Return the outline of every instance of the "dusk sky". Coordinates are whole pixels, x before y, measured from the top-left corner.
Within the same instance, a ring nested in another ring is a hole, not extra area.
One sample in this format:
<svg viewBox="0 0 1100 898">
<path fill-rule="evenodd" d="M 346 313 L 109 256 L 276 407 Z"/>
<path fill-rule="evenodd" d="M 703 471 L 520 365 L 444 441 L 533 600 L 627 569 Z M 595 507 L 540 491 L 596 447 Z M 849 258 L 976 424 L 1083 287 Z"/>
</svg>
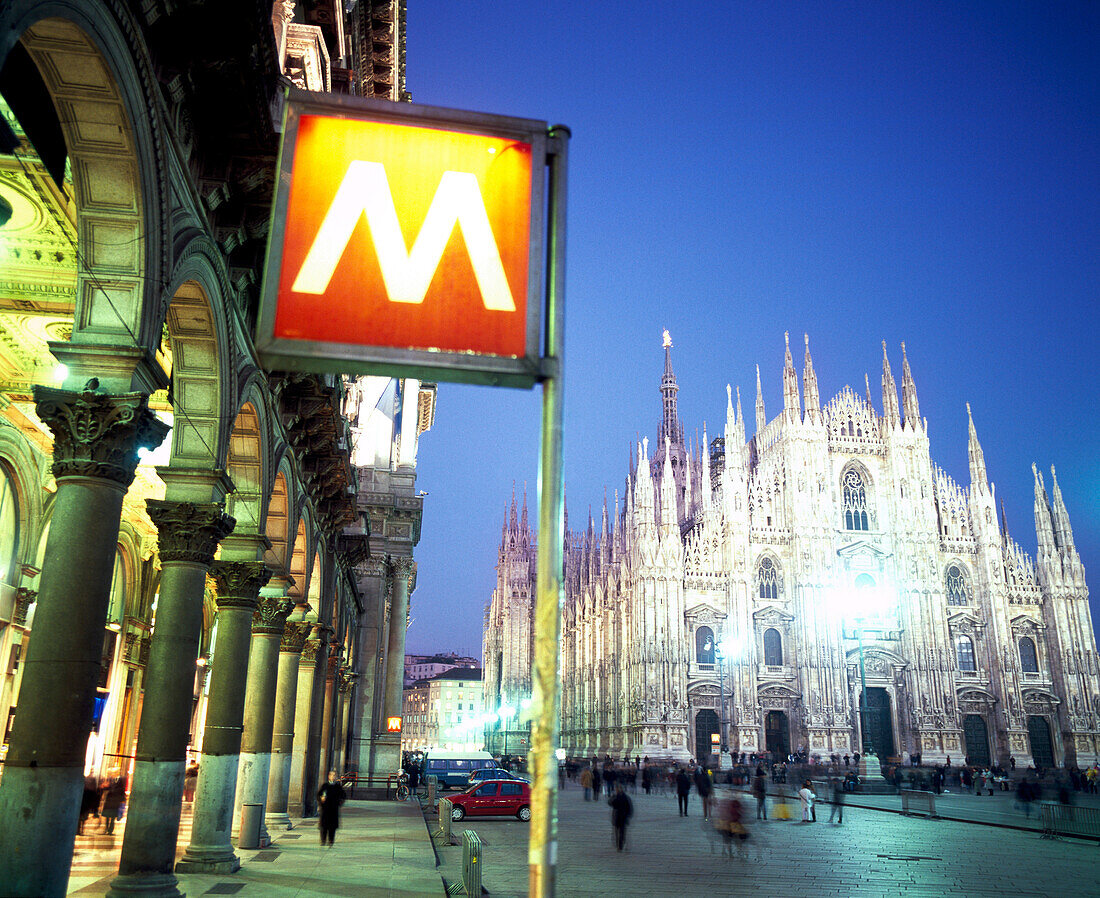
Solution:
<svg viewBox="0 0 1100 898">
<path fill-rule="evenodd" d="M 721 436 L 728 384 L 740 385 L 751 437 L 757 363 L 770 420 L 782 407 L 783 338 L 789 330 L 799 374 L 807 332 L 824 403 L 848 383 L 862 395 L 865 371 L 880 415 L 882 339 L 900 386 L 901 342 L 905 340 L 934 461 L 968 487 L 966 401 L 970 402 L 988 467 L 1014 539 L 1035 552 L 1032 461 L 1057 471 L 1091 590 L 1094 620 L 1100 610 L 1100 414 L 1096 370 L 1100 260 L 1100 5 L 1093 3 L 649 3 L 408 0 L 407 85 L 414 102 L 558 121 L 571 127 L 566 305 L 565 471 L 570 526 L 579 530 L 623 484 L 635 440 L 655 437 L 660 414 L 661 329 L 671 331 L 681 417 L 688 435 Z M 534 522 L 540 393 L 440 384 L 435 427 L 420 439 L 417 488 L 426 492 L 408 651 L 480 654 L 483 610 L 490 597 L 503 517 L 514 490 L 528 490 Z"/>
</svg>

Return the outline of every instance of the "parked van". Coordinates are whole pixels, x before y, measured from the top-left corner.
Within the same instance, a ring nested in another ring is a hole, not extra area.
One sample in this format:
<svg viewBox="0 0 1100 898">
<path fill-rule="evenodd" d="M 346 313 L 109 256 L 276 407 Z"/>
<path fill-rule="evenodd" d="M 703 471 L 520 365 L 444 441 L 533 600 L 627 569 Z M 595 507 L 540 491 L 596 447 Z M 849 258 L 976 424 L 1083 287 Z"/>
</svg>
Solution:
<svg viewBox="0 0 1100 898">
<path fill-rule="evenodd" d="M 468 785 L 470 772 L 477 769 L 496 768 L 498 764 L 489 752 L 483 751 L 462 751 L 429 751 L 423 771 L 426 776 L 436 776 L 441 788 L 453 787 L 464 788 Z"/>
</svg>

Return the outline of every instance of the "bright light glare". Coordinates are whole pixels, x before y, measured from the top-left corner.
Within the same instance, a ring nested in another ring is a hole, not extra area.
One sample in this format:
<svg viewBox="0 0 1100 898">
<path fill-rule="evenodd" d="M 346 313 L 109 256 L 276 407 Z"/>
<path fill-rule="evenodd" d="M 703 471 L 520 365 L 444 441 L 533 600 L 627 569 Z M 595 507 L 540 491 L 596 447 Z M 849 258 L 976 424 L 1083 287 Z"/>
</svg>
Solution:
<svg viewBox="0 0 1100 898">
<path fill-rule="evenodd" d="M 53 380 L 57 383 L 62 383 L 67 378 L 69 371 L 67 366 L 63 364 L 58 364 L 53 371 Z"/>
<path fill-rule="evenodd" d="M 516 709 L 514 707 L 507 705 L 501 705 L 498 711 L 498 716 L 501 722 L 503 722 L 511 718 L 516 713 Z"/>
</svg>

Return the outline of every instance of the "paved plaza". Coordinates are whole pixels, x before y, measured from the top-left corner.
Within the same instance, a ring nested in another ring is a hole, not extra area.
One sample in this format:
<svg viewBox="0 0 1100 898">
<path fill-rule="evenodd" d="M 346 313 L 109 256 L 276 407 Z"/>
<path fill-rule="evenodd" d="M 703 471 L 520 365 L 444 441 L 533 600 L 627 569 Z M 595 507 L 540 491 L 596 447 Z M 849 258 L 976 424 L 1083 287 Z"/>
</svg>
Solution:
<svg viewBox="0 0 1100 898">
<path fill-rule="evenodd" d="M 628 831 L 628 851 L 619 854 L 613 846 L 607 801 L 585 803 L 580 789 L 571 783 L 560 797 L 558 894 L 562 896 L 652 896 L 791 895 L 944 896 L 1018 895 L 1067 897 L 1100 895 L 1100 848 L 1093 842 L 1043 840 L 1038 833 L 993 826 L 908 817 L 886 811 L 846 807 L 843 826 L 828 826 L 830 805 L 820 804 L 817 824 L 775 821 L 752 825 L 745 858 L 727 859 L 702 819 L 699 796 L 692 794 L 689 818 L 679 818 L 674 795 L 632 794 L 636 814 Z M 465 827 L 475 830 L 483 841 L 483 885 L 494 898 L 526 895 L 528 825 L 501 818 L 468 820 L 453 827 L 458 838 Z M 460 878 L 461 847 L 440 848 L 444 878 L 449 882 Z M 1006 822 L 1022 820 L 1007 798 L 985 806 L 987 814 L 1004 813 Z M 754 817 L 754 805 L 746 798 L 743 808 Z M 972 796 L 957 796 L 958 801 L 983 801 Z"/>
<path fill-rule="evenodd" d="M 702 818 L 699 798 L 692 794 L 689 818 L 679 818 L 673 794 L 632 794 L 635 810 L 626 853 L 614 851 L 606 802 L 584 802 L 581 790 L 571 782 L 560 796 L 558 896 L 690 896 L 757 895 L 1055 896 L 1062 898 L 1097 895 L 1100 848 L 1094 842 L 1042 840 L 1038 832 L 1011 828 L 1030 823 L 1013 807 L 1011 795 L 978 798 L 950 793 L 940 797 L 939 812 L 960 817 L 981 815 L 987 824 L 905 817 L 889 811 L 848 805 L 842 827 L 827 824 L 830 805 L 820 804 L 815 825 L 775 820 L 775 799 L 769 799 L 769 823 L 752 825 L 744 856 L 728 859 Z M 293 831 L 277 833 L 270 849 L 238 852 L 243 868 L 233 875 L 180 875 L 180 889 L 190 896 L 236 894 L 248 898 L 314 898 L 318 896 L 443 896 L 445 885 L 461 881 L 461 846 L 433 846 L 428 831 L 437 828 L 431 816 L 427 826 L 415 802 L 348 802 L 334 849 L 320 848 L 315 820 L 300 821 Z M 511 818 L 469 819 L 453 826 L 456 838 L 468 827 L 483 839 L 483 885 L 494 898 L 526 895 L 528 825 Z M 117 868 L 120 834 L 112 838 L 90 831 L 78 838 L 69 895 L 104 895 Z M 852 801 L 872 801 L 888 809 L 899 806 L 897 796 L 853 797 Z M 190 819 L 185 815 L 179 845 L 187 845 Z M 753 817 L 753 802 L 745 797 L 744 808 Z"/>
</svg>

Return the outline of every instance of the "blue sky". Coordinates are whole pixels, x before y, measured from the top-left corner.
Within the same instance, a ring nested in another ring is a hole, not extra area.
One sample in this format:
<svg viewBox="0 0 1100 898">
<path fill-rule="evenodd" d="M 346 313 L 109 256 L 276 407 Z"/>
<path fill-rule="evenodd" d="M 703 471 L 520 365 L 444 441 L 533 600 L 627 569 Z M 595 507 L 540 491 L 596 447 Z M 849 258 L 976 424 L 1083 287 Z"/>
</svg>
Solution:
<svg viewBox="0 0 1100 898">
<path fill-rule="evenodd" d="M 1032 460 L 1057 470 L 1098 612 L 1100 556 L 1100 413 L 1095 374 L 1098 325 L 1100 157 L 1100 5 L 1014 3 L 506 3 L 409 0 L 407 82 L 415 102 L 543 119 L 571 126 L 566 333 L 565 463 L 570 523 L 578 528 L 624 480 L 632 441 L 655 434 L 660 415 L 661 330 L 670 329 L 685 432 L 721 433 L 727 382 L 741 387 L 750 421 L 758 362 L 770 419 L 782 406 L 783 333 L 789 329 L 799 370 L 803 332 L 809 332 L 823 403 L 848 383 L 861 392 L 867 371 L 880 414 L 881 342 L 885 338 L 900 385 L 901 341 L 905 340 L 923 415 L 928 419 L 933 459 L 965 486 L 969 483 L 965 402 L 970 401 L 991 478 L 1005 504 L 1011 534 L 1034 551 Z M 502 516 L 515 486 L 535 494 L 540 393 L 440 384 L 436 425 L 420 442 L 418 488 L 427 491 L 408 650 L 480 653 L 483 609 L 492 591 Z"/>
</svg>

